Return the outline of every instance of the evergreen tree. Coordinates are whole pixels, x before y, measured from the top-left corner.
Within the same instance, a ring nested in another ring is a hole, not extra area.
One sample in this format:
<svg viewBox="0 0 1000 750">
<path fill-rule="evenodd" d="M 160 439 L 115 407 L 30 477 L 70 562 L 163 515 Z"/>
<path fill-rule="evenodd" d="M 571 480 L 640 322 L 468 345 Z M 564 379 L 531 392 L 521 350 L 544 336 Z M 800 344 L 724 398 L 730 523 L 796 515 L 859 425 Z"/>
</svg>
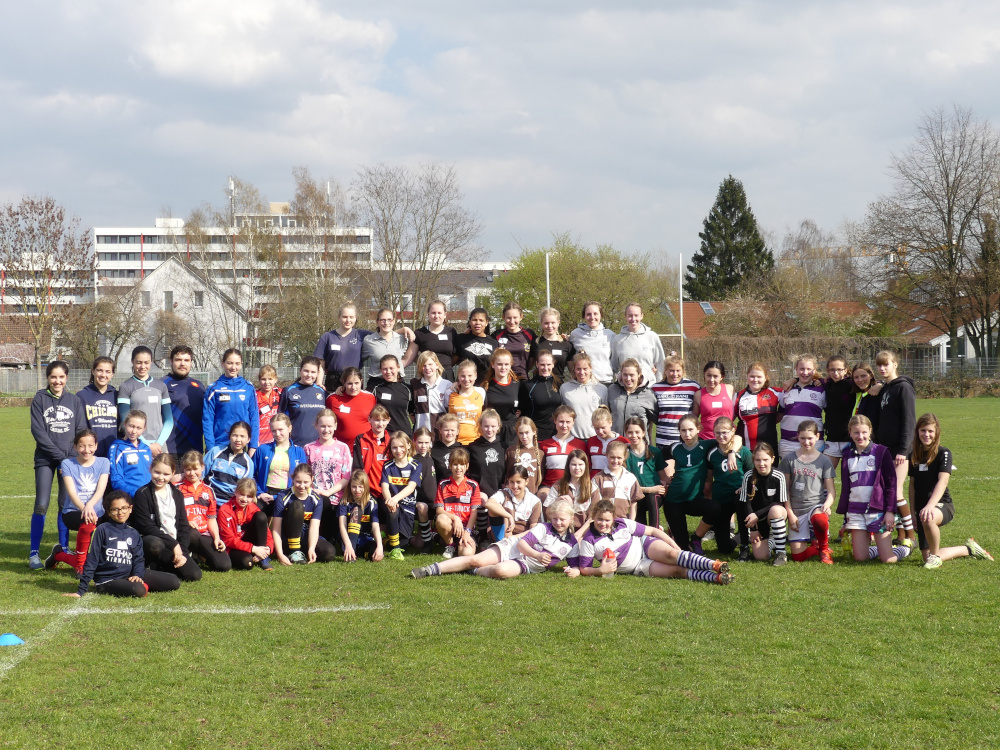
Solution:
<svg viewBox="0 0 1000 750">
<path fill-rule="evenodd" d="M 685 277 L 685 294 L 688 299 L 706 301 L 723 299 L 747 280 L 770 272 L 774 266 L 774 258 L 760 234 L 754 214 L 748 205 L 743 184 L 730 174 L 721 184 L 714 205 L 703 223 L 703 230 L 699 235 L 702 245 L 694 256 Z"/>
</svg>

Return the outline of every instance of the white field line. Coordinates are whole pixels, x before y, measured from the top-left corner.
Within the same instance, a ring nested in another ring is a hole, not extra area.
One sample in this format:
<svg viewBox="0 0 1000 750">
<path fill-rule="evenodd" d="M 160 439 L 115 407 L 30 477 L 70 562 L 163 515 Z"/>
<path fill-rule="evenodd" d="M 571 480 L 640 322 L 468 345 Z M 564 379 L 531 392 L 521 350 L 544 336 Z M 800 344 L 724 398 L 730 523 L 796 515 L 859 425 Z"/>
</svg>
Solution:
<svg viewBox="0 0 1000 750">
<path fill-rule="evenodd" d="M 89 599 L 82 599 L 70 607 L 53 611 L 58 616 L 47 625 L 34 637 L 26 641 L 23 645 L 4 648 L 6 658 L 0 659 L 0 683 L 4 680 L 8 674 L 30 655 L 34 648 L 47 642 L 68 624 L 70 620 L 87 611 Z"/>
<path fill-rule="evenodd" d="M 254 606 L 234 607 L 219 606 L 215 607 L 151 606 L 127 606 L 110 609 L 92 608 L 82 609 L 74 608 L 68 609 L 46 608 L 10 610 L 0 610 L 0 617 L 69 615 L 74 616 L 109 615 L 183 614 L 202 615 L 284 615 L 386 610 L 392 608 L 388 603 L 375 605 L 349 605 L 322 607 L 258 607 Z M 90 594 L 82 601 L 89 601 L 94 595 Z"/>
<path fill-rule="evenodd" d="M 34 495 L 10 495 L 8 496 L 0 496 L 0 500 L 17 499 L 23 499 L 34 498 Z"/>
</svg>

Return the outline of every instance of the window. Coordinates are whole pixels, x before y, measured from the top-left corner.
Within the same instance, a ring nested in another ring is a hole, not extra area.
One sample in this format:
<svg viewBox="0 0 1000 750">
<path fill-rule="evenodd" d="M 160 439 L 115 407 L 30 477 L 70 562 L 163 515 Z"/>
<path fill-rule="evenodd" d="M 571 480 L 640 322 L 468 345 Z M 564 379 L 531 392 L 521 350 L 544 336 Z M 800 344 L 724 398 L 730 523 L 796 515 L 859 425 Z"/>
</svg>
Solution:
<svg viewBox="0 0 1000 750">
<path fill-rule="evenodd" d="M 446 309 L 450 312 L 455 312 L 464 310 L 466 307 L 466 301 L 464 297 L 460 295 L 456 295 L 448 299 Z"/>
<path fill-rule="evenodd" d="M 173 298 L 173 291 L 164 291 L 164 310 L 169 312 L 173 310 L 174 305 Z"/>
<path fill-rule="evenodd" d="M 148 291 L 141 291 L 141 306 L 145 308 L 151 307 L 151 293 Z"/>
<path fill-rule="evenodd" d="M 715 312 L 712 306 L 709 302 L 700 302 L 699 304 L 705 315 L 714 315 Z"/>
<path fill-rule="evenodd" d="M 194 291 L 194 307 L 200 308 L 204 306 L 204 293 L 201 291 Z"/>
</svg>

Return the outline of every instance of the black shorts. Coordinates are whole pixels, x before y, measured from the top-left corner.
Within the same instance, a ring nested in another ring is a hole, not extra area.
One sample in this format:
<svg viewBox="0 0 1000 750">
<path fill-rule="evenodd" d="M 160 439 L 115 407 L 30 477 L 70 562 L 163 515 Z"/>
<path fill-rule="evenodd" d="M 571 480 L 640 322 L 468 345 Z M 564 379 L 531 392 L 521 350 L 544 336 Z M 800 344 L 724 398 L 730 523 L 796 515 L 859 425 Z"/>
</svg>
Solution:
<svg viewBox="0 0 1000 750">
<path fill-rule="evenodd" d="M 913 523 L 918 536 L 919 546 L 920 550 L 925 550 L 929 549 L 929 543 L 926 538 L 924 528 L 918 512 L 912 514 Z M 943 518 L 940 527 L 947 525 L 954 517 L 954 507 L 953 503 L 941 503 L 936 506 L 942 514 Z"/>
</svg>

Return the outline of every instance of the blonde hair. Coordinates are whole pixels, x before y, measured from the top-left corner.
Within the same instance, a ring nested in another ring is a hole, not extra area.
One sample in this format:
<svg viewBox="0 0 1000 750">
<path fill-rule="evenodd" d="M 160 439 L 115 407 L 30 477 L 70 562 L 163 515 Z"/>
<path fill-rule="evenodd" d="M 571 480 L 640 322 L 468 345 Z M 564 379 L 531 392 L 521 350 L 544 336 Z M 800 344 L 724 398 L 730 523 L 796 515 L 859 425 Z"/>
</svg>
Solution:
<svg viewBox="0 0 1000 750">
<path fill-rule="evenodd" d="M 481 426 L 484 420 L 488 418 L 496 420 L 498 426 L 502 425 L 502 421 L 497 410 L 490 408 L 486 408 L 481 414 L 478 423 Z"/>
<path fill-rule="evenodd" d="M 269 423 L 273 426 L 276 423 L 283 423 L 287 425 L 290 430 L 292 426 L 291 419 L 285 413 L 279 412 L 272 417 Z"/>
<path fill-rule="evenodd" d="M 624 458 L 625 455 L 626 457 L 630 447 L 625 443 L 618 440 L 612 440 L 607 447 L 605 453 L 606 456 L 610 456 L 614 452 L 620 452 Z"/>
<path fill-rule="evenodd" d="M 389 447 L 391 451 L 393 443 L 399 442 L 403 442 L 407 450 L 407 458 L 412 458 L 414 454 L 414 449 L 412 440 L 404 431 L 398 431 L 393 433 L 389 439 Z"/>
<path fill-rule="evenodd" d="M 533 435 L 532 445 L 536 448 L 538 447 L 538 433 L 537 426 L 531 418 L 522 416 L 515 422 L 514 429 L 515 434 L 520 431 L 521 428 L 525 426 L 529 427 L 532 431 Z"/>
<path fill-rule="evenodd" d="M 613 418 L 610 410 L 606 405 L 602 404 L 595 409 L 592 415 L 592 425 L 603 424 L 609 424 L 613 423 Z"/>
<path fill-rule="evenodd" d="M 277 379 L 277 370 L 272 364 L 266 364 L 261 366 L 258 372 L 258 380 L 261 380 L 266 374 Z"/>
<path fill-rule="evenodd" d="M 417 378 L 421 378 L 424 367 L 428 361 L 432 361 L 440 379 L 444 373 L 444 369 L 436 353 L 429 351 L 425 351 L 420 353 L 416 361 L 416 372 Z"/>
<path fill-rule="evenodd" d="M 332 409 L 325 408 L 318 411 L 316 418 L 313 425 L 318 425 L 320 419 L 327 417 L 333 417 L 335 428 L 338 423 L 338 419 L 336 414 Z"/>
<path fill-rule="evenodd" d="M 894 362 L 898 367 L 899 361 L 895 352 L 888 350 L 883 350 L 878 353 L 875 359 L 876 365 L 887 365 Z"/>
</svg>

